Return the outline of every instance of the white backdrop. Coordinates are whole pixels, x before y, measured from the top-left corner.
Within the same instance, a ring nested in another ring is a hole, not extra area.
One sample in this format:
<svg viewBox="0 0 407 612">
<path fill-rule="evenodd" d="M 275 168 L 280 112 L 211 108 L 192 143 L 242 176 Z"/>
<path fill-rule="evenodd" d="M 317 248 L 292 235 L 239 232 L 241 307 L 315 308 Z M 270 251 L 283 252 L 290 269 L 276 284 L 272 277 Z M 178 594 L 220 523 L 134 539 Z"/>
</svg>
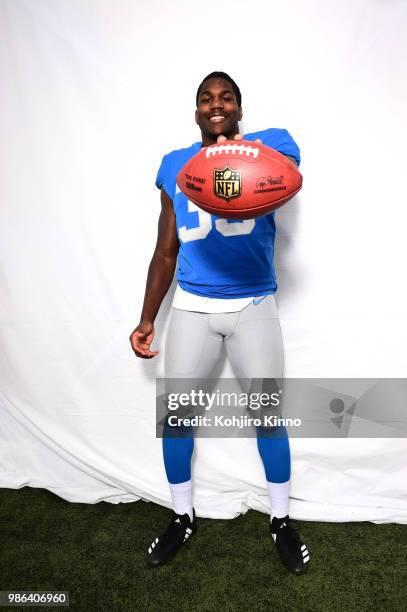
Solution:
<svg viewBox="0 0 407 612">
<path fill-rule="evenodd" d="M 134 357 L 128 338 L 139 320 L 147 269 L 155 241 L 160 196 L 153 183 L 163 153 L 200 139 L 193 117 L 196 87 L 211 70 L 229 71 L 243 91 L 243 132 L 280 126 L 288 129 L 302 149 L 304 185 L 301 195 L 278 212 L 277 266 L 279 282 L 278 302 L 286 353 L 286 375 L 302 377 L 405 377 L 407 336 L 406 245 L 406 199 L 401 185 L 405 175 L 406 106 L 407 4 L 400 0 L 292 0 L 284 3 L 271 0 L 193 3 L 180 0 L 0 0 L 1 102 L 1 305 L 0 486 L 17 488 L 25 485 L 48 488 L 65 499 L 83 502 L 148 500 L 171 505 L 161 458 L 161 441 L 154 437 L 155 377 L 162 375 L 162 354 L 147 363 Z M 292 440 L 293 476 L 291 515 L 304 519 L 397 521 L 407 523 L 406 440 L 348 440 Z M 254 440 L 197 440 L 194 462 L 194 503 L 200 516 L 230 518 L 250 508 L 268 511 L 263 470 Z M 155 346 L 162 348 L 173 287 L 159 313 Z M 222 376 L 231 374 L 227 363 L 222 364 Z"/>
</svg>

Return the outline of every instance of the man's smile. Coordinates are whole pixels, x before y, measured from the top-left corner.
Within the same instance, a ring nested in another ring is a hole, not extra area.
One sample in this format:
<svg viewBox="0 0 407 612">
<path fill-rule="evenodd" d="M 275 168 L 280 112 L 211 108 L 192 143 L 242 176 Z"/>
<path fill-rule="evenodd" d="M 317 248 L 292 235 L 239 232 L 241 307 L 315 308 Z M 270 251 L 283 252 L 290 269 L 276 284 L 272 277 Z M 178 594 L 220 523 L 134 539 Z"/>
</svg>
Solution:
<svg viewBox="0 0 407 612">
<path fill-rule="evenodd" d="M 209 121 L 213 123 L 219 123 L 227 119 L 227 115 L 225 113 L 221 112 L 216 112 L 218 113 L 214 113 L 209 116 Z"/>
</svg>

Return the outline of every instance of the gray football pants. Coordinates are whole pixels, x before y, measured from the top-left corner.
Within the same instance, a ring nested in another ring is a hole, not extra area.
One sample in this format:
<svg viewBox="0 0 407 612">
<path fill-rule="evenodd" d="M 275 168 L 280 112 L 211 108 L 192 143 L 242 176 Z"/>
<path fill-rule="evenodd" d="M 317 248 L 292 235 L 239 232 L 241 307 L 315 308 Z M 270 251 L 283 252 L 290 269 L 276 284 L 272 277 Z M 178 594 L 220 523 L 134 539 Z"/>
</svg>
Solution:
<svg viewBox="0 0 407 612">
<path fill-rule="evenodd" d="M 223 342 L 234 373 L 237 378 L 283 378 L 284 357 L 281 331 L 274 296 L 269 295 L 256 305 L 252 303 L 239 312 L 212 314 L 188 311 L 172 308 L 164 355 L 164 366 L 165 378 L 210 378 L 215 365 L 220 358 Z"/>
<path fill-rule="evenodd" d="M 251 303 L 240 312 L 215 314 L 185 311 L 173 307 L 166 342 L 164 364 L 167 393 L 179 393 L 188 392 L 191 381 L 187 382 L 181 379 L 209 379 L 220 356 L 223 342 L 235 376 L 250 386 L 245 391 L 253 391 L 252 378 L 262 386 L 262 379 L 282 379 L 284 365 L 282 337 L 274 297 L 269 295 L 256 305 Z M 257 445 L 264 465 L 267 481 L 278 483 L 289 481 L 290 475 L 290 451 L 288 437 L 285 427 L 280 426 L 268 429 L 257 427 Z M 192 427 L 176 428 L 174 432 L 166 424 L 164 428 L 163 443 L 163 455 L 168 481 L 173 484 L 185 482 L 191 480 L 191 459 L 194 447 Z M 265 389 L 261 386 L 257 391 Z"/>
</svg>

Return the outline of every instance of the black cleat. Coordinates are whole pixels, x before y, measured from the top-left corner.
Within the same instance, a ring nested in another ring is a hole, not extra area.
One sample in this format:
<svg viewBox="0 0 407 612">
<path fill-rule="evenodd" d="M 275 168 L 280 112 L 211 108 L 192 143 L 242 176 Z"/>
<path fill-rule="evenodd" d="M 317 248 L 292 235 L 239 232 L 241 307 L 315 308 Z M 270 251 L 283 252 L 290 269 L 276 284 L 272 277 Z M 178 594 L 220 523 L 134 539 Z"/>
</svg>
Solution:
<svg viewBox="0 0 407 612">
<path fill-rule="evenodd" d="M 272 537 L 275 543 L 280 556 L 281 560 L 288 570 L 298 575 L 305 573 L 308 569 L 310 556 L 307 547 L 301 540 L 298 534 L 294 528 L 292 519 L 287 516 L 283 518 L 278 518 L 274 517 L 270 526 Z"/>
<path fill-rule="evenodd" d="M 193 509 L 193 521 L 191 522 L 188 513 L 181 515 L 173 513 L 173 519 L 165 533 L 155 539 L 151 544 L 148 550 L 148 561 L 151 566 L 158 566 L 163 564 L 173 558 L 181 547 L 195 532 L 197 528 L 195 514 Z"/>
</svg>

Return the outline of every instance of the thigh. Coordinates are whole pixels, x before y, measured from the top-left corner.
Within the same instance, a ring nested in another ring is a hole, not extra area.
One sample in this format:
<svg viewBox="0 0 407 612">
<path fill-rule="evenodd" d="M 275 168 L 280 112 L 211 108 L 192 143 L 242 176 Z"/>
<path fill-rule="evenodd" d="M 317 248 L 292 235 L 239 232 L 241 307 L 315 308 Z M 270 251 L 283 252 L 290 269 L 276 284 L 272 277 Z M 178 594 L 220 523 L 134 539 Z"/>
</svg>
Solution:
<svg viewBox="0 0 407 612">
<path fill-rule="evenodd" d="M 225 342 L 227 354 L 237 378 L 282 378 L 284 367 L 284 355 L 281 329 L 274 297 L 272 294 L 256 305 L 252 303 L 242 310 L 233 333 L 227 337 Z"/>
<path fill-rule="evenodd" d="M 210 378 L 212 372 L 221 354 L 223 338 L 220 334 L 214 332 L 210 327 L 208 314 L 177 309 L 173 308 L 171 314 L 165 347 L 164 364 L 165 392 L 169 398 L 172 394 L 174 402 L 182 394 L 190 394 L 193 389 L 209 392 L 208 386 L 213 384 Z M 200 414 L 200 409 L 188 403 L 176 408 L 176 415 L 183 418 Z M 179 436 L 179 426 L 174 433 Z M 191 436 L 192 428 L 190 428 L 187 435 Z"/>
<path fill-rule="evenodd" d="M 221 335 L 213 332 L 209 325 L 209 315 L 205 313 L 193 312 L 172 308 L 172 312 L 166 339 L 164 358 L 164 368 L 165 378 L 209 378 L 212 371 L 221 354 L 223 340 Z"/>
</svg>

